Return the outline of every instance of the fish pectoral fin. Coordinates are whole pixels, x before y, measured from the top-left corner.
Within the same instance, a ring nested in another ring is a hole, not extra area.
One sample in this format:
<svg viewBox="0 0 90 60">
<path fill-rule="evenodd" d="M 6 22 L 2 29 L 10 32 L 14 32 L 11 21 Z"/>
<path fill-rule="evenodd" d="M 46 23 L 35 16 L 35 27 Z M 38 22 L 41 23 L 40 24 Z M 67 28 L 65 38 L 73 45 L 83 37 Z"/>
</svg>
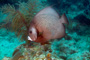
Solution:
<svg viewBox="0 0 90 60">
<path fill-rule="evenodd" d="M 39 32 L 38 36 L 39 35 L 40 37 L 43 33 L 44 32 Z"/>
</svg>

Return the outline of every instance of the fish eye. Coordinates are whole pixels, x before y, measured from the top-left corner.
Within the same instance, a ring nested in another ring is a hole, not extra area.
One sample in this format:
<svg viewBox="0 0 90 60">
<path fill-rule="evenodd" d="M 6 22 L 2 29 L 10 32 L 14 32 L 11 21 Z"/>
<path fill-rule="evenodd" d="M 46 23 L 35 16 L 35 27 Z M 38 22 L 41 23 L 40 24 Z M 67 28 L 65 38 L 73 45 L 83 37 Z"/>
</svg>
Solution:
<svg viewBox="0 0 90 60">
<path fill-rule="evenodd" d="M 32 33 L 32 31 L 29 31 L 29 33 Z"/>
</svg>

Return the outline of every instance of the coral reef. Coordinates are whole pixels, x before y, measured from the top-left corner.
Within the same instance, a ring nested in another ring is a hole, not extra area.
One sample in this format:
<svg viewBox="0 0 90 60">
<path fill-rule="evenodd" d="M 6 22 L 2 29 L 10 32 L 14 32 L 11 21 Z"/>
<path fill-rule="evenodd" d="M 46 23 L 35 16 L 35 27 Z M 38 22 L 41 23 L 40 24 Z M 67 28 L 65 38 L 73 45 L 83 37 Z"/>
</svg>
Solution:
<svg viewBox="0 0 90 60">
<path fill-rule="evenodd" d="M 22 40 L 17 38 L 12 32 L 7 31 L 4 29 L 0 29 L 0 59 L 2 60 L 3 57 L 3 60 L 90 60 L 90 1 L 88 0 L 70 0 L 47 0 L 43 0 L 43 2 L 37 3 L 39 5 L 36 5 L 36 2 L 33 0 L 28 1 L 30 2 L 19 2 L 17 5 L 20 7 L 17 9 L 11 5 L 6 5 L 1 8 L 2 12 L 0 10 L 0 26 L 2 26 L 6 28 L 10 28 L 9 24 L 12 24 L 10 23 L 6 24 L 8 23 L 5 21 L 12 22 L 13 31 L 15 31 L 17 35 L 21 36 L 23 39 L 27 40 L 27 26 L 29 26 L 29 22 L 31 21 L 33 17 L 37 12 L 43 8 L 43 6 L 51 4 L 53 5 L 58 3 L 58 4 L 58 5 L 53 6 L 57 8 L 55 8 L 60 14 L 65 13 L 66 13 L 67 17 L 68 17 L 70 25 L 64 27 L 68 28 L 66 30 L 67 35 L 64 38 L 60 39 L 56 39 L 48 42 L 52 43 L 50 44 L 40 45 L 40 44 L 33 42 L 29 44 L 22 44 L 16 40 Z M 34 8 L 33 10 L 33 6 L 35 6 Z M 15 47 L 19 45 L 19 47 Z M 34 1 L 35 4 L 33 4 Z M 57 2 L 61 2 L 59 3 Z M 7 8 L 8 6 L 8 10 Z M 6 18 L 3 18 L 4 17 Z M 24 18 L 21 18 L 22 17 Z M 19 23 L 16 23 L 17 22 Z M 15 24 L 17 25 L 14 25 Z M 13 35 L 10 35 L 11 34 Z"/>
<path fill-rule="evenodd" d="M 55 41 L 49 41 L 52 43 L 50 44 L 41 45 L 37 43 L 33 43 L 32 45 L 30 44 L 31 45 L 23 44 L 16 48 L 16 49 L 13 54 L 13 57 L 9 58 L 8 56 L 7 58 L 15 60 L 12 58 L 15 58 L 19 60 L 23 60 L 22 59 L 26 60 L 30 59 L 28 60 L 41 60 L 39 59 L 44 60 L 42 59 L 51 60 L 71 60 L 76 59 L 77 60 L 90 59 L 90 50 L 89 52 L 90 48 L 90 44 L 89 41 L 90 43 L 89 38 L 90 40 L 89 36 L 87 39 L 87 36 L 81 36 L 76 34 L 78 33 L 72 33 L 70 34 L 71 33 L 67 34 L 72 37 L 72 39 L 66 40 L 65 38 L 59 39 L 53 40 Z M 6 58 L 5 56 L 4 60 Z M 19 58 L 18 56 L 19 54 Z"/>
<path fill-rule="evenodd" d="M 25 44 L 21 45 L 18 47 L 17 48 L 14 53 L 14 55 L 17 55 L 12 57 L 13 58 L 7 58 L 9 57 L 5 58 L 7 57 L 3 58 L 3 60 L 9 60 L 7 59 L 12 60 L 62 60 L 64 59 L 52 57 L 52 55 L 49 50 L 51 49 L 49 47 L 48 50 L 45 51 L 46 48 L 50 46 L 51 45 L 47 45 L 41 46 L 40 44 L 34 43 L 35 46 L 29 46 Z M 20 50 L 16 52 L 17 49 L 18 49 Z M 19 54 L 17 53 L 21 53 L 22 54 Z M 21 52 L 22 50 L 22 53 Z"/>
</svg>

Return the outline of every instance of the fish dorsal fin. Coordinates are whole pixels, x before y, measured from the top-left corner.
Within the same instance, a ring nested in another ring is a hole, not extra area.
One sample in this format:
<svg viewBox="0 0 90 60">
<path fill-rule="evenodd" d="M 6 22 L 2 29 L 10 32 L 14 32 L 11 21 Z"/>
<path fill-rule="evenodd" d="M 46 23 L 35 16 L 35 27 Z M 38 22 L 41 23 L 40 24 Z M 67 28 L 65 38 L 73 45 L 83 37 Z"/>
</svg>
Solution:
<svg viewBox="0 0 90 60">
<path fill-rule="evenodd" d="M 68 20 L 65 14 L 65 13 L 61 16 L 60 21 L 60 22 L 65 24 L 69 24 Z"/>
</svg>

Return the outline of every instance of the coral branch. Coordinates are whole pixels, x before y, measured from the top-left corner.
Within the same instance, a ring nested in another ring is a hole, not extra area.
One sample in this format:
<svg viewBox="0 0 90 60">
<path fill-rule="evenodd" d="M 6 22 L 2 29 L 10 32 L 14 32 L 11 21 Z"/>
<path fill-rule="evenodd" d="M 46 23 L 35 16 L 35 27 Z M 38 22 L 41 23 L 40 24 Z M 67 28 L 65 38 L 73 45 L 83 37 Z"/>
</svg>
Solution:
<svg viewBox="0 0 90 60">
<path fill-rule="evenodd" d="M 28 31 L 28 27 L 26 22 L 24 18 L 21 13 L 17 10 L 17 12 L 20 16 L 27 29 Z"/>
</svg>

